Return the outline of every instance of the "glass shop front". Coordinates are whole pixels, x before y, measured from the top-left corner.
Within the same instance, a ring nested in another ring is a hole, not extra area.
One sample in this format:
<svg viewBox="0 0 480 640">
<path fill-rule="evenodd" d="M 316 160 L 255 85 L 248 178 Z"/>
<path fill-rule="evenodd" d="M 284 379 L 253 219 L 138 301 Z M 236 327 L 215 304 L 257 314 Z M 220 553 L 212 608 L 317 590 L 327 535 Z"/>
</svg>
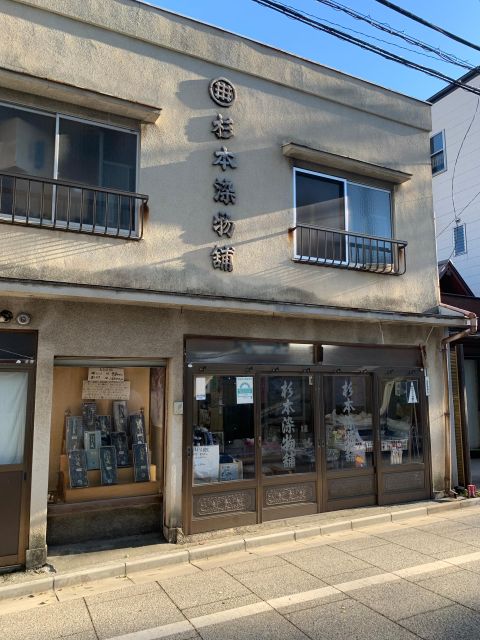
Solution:
<svg viewBox="0 0 480 640">
<path fill-rule="evenodd" d="M 189 338 L 186 342 L 186 371 L 185 532 L 189 534 L 338 509 L 423 499 L 431 496 L 427 399 L 420 349 L 412 347 L 369 347 L 354 345 L 288 343 L 226 339 Z"/>
</svg>

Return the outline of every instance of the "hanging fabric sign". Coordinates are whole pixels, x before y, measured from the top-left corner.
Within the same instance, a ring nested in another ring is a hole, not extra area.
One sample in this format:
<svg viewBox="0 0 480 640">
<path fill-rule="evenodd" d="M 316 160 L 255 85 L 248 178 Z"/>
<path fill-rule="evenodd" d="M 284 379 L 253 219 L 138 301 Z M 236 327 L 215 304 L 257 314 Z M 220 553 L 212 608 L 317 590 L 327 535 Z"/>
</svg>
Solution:
<svg viewBox="0 0 480 640">
<path fill-rule="evenodd" d="M 407 402 L 410 404 L 414 404 L 418 403 L 418 383 L 415 381 L 409 381 L 408 384 L 408 398 Z"/>
</svg>

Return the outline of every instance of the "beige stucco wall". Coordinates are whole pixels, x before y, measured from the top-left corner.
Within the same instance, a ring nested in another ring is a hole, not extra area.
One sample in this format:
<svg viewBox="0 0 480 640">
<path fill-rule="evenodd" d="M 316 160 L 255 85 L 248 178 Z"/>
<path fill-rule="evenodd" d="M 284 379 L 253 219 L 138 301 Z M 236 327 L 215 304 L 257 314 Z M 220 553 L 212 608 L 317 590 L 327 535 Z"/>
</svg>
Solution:
<svg viewBox="0 0 480 640">
<path fill-rule="evenodd" d="M 429 411 L 432 452 L 433 484 L 435 489 L 444 490 L 444 417 L 442 372 L 439 345 L 442 330 L 414 326 L 372 323 L 334 322 L 207 312 L 203 313 L 147 307 L 48 301 L 9 298 L 0 300 L 2 306 L 15 312 L 26 311 L 33 316 L 29 329 L 39 330 L 39 343 L 35 413 L 32 481 L 30 549 L 42 549 L 45 544 L 52 394 L 54 356 L 168 358 L 167 379 L 166 420 L 167 439 L 165 489 L 164 495 L 165 525 L 169 528 L 181 527 L 182 521 L 182 477 L 183 427 L 182 416 L 173 415 L 173 401 L 183 400 L 183 341 L 185 335 L 217 335 L 251 338 L 324 341 L 371 344 L 426 345 L 431 387 Z"/>
<path fill-rule="evenodd" d="M 431 114 L 427 105 L 362 81 L 198 23 L 127 0 L 91 0 L 87 2 L 43 0 L 0 1 L 0 23 L 4 36 L 0 43 L 0 58 L 3 68 L 163 107 L 157 123 L 141 125 L 141 166 L 138 190 L 150 195 L 150 212 L 142 241 L 135 242 L 0 225 L 0 276 L 102 285 L 343 306 L 423 312 L 438 305 L 438 297 L 428 141 Z M 394 236 L 408 241 L 406 275 L 396 278 L 292 263 L 293 248 L 287 231 L 293 222 L 293 191 L 291 162 L 282 156 L 281 143 L 295 139 L 330 152 L 412 173 L 412 179 L 394 189 Z M 236 206 L 225 208 L 238 223 L 232 242 L 236 250 L 233 274 L 212 269 L 210 253 L 215 243 L 224 244 L 211 229 L 212 216 L 220 209 L 213 200 L 213 180 L 218 176 L 234 180 L 238 198 Z M 224 173 L 212 167 L 213 153 L 222 145 L 211 132 L 211 122 L 218 110 L 234 118 L 236 136 L 225 144 L 237 155 L 238 169 Z M 210 99 L 206 89 L 211 78 L 226 75 L 234 82 L 239 97 L 231 109 L 220 109 Z M 0 90 L 0 98 L 34 104 L 38 99 Z M 82 115 L 75 106 L 41 100 L 42 106 Z M 117 121 L 112 115 L 99 115 L 100 120 Z"/>
</svg>

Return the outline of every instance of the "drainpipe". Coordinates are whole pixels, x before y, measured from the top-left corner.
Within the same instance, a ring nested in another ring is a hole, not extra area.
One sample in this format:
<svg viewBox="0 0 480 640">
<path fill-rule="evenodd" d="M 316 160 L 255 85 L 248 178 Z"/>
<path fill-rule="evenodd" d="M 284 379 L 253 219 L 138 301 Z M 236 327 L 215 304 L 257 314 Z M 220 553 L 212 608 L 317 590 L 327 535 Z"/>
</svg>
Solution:
<svg viewBox="0 0 480 640">
<path fill-rule="evenodd" d="M 445 465 L 444 486 L 445 492 L 447 496 L 451 489 L 451 423 L 450 400 L 451 381 L 450 366 L 450 352 L 449 345 L 454 342 L 468 336 L 477 333 L 478 327 L 478 320 L 476 314 L 470 311 L 462 309 L 441 302 L 440 306 L 452 311 L 458 312 L 470 320 L 470 325 L 467 329 L 453 334 L 441 340 L 441 347 L 444 370 L 444 397 L 445 437 Z"/>
</svg>

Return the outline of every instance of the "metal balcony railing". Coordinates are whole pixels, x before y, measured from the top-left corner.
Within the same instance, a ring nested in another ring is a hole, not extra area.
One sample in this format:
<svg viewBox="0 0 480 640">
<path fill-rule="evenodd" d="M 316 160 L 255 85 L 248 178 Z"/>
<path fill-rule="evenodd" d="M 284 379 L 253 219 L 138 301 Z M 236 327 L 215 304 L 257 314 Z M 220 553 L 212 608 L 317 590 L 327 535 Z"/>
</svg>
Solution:
<svg viewBox="0 0 480 640">
<path fill-rule="evenodd" d="M 295 234 L 295 254 L 294 261 L 304 263 L 347 269 L 394 275 L 403 275 L 406 270 L 406 260 L 405 249 L 408 242 L 399 240 L 368 235 L 349 231 L 321 228 L 301 224 L 291 229 Z"/>
<path fill-rule="evenodd" d="M 131 192 L 98 187 L 67 181 L 6 172 L 0 172 L 0 223 L 28 226 L 127 239 L 138 240 L 143 236 L 143 219 L 149 196 Z"/>
</svg>

